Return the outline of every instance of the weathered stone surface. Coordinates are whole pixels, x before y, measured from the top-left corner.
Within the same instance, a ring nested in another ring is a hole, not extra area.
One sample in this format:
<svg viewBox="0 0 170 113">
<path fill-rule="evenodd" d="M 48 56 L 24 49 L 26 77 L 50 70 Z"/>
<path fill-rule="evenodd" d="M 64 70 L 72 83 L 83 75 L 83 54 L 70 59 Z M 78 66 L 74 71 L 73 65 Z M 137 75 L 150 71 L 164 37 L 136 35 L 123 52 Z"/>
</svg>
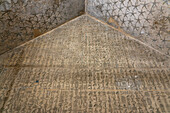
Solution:
<svg viewBox="0 0 170 113">
<path fill-rule="evenodd" d="M 7 51 L 32 39 L 39 35 L 51 30 L 56 27 L 80 15 L 84 13 L 85 3 L 84 5 L 84 0 L 1 0 L 0 3 L 0 54 L 1 54 Z M 36 35 L 36 31 L 38 31 L 38 35 Z"/>
<path fill-rule="evenodd" d="M 119 27 L 128 33 L 129 33 L 134 36 L 141 41 L 168 55 L 170 55 L 170 37 L 169 33 L 170 29 L 169 17 L 170 13 L 169 6 L 170 3 L 169 0 L 87 0 L 86 11 L 91 15 L 108 23 L 109 24 L 114 26 L 118 28 Z"/>
<path fill-rule="evenodd" d="M 24 45 L 17 48 L 0 56 L 0 107 L 2 112 L 22 112 L 26 113 L 35 112 L 70 112 L 74 113 L 81 112 L 79 113 L 102 112 L 100 113 L 108 112 L 112 113 L 119 112 L 129 113 L 130 112 L 138 113 L 151 112 L 163 112 L 167 113 L 170 112 L 169 94 L 170 88 L 169 79 L 170 81 L 169 58 L 135 41 L 123 34 L 113 29 L 94 20 L 90 17 L 84 15 L 68 23 L 57 28 L 52 31 L 29 42 Z"/>
</svg>

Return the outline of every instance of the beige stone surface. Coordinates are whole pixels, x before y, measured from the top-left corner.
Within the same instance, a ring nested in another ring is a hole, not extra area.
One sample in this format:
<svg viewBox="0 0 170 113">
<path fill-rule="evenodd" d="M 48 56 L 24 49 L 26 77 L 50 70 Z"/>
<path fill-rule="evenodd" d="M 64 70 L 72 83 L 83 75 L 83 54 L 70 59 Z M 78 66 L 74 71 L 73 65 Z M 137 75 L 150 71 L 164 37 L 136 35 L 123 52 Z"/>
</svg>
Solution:
<svg viewBox="0 0 170 113">
<path fill-rule="evenodd" d="M 170 20 L 169 22 L 170 14 L 170 10 L 169 5 L 170 7 L 170 1 L 168 0 L 86 0 L 86 12 L 91 15 L 113 26 L 118 27 L 119 27 L 136 38 L 137 39 L 154 48 L 165 54 L 169 55 L 170 57 Z"/>
<path fill-rule="evenodd" d="M 113 29 L 112 28 L 97 21 L 88 16 L 84 15 L 75 19 L 70 22 L 63 25 L 46 34 L 35 39 L 15 49 L 0 56 L 0 112 L 7 113 L 16 113 L 49 112 L 58 113 L 56 112 L 65 113 L 69 112 L 76 113 L 95 113 L 100 112 L 117 113 L 121 112 L 126 113 L 132 112 L 133 113 L 138 113 L 155 112 L 166 113 L 170 112 L 170 86 L 169 82 L 170 78 L 169 61 L 169 57 L 161 54 Z"/>
<path fill-rule="evenodd" d="M 2 54 L 38 36 L 45 33 L 74 18 L 83 14 L 84 12 L 85 7 L 84 0 L 0 0 L 0 54 Z"/>
</svg>

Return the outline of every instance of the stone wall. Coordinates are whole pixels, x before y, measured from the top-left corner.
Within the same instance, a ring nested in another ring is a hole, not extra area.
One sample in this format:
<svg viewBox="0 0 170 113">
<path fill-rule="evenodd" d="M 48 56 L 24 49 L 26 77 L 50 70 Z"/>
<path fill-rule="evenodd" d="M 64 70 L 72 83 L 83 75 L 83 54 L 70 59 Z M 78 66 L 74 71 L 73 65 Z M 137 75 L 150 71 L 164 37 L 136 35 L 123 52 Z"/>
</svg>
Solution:
<svg viewBox="0 0 170 113">
<path fill-rule="evenodd" d="M 88 16 L 83 15 L 57 28 L 50 32 L 31 41 L 0 56 L 0 112 L 3 113 L 170 113 L 170 104 L 169 99 L 170 93 L 170 60 L 169 58 L 130 38 L 116 30 L 114 30 L 105 24 L 103 24 Z"/>
</svg>

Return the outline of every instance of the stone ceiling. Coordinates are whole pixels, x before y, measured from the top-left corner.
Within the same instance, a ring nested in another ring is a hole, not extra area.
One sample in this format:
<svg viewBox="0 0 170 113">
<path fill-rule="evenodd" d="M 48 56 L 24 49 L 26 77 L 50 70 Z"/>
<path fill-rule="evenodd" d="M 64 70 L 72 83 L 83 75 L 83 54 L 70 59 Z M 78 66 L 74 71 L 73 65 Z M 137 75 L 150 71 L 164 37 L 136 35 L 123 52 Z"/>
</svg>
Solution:
<svg viewBox="0 0 170 113">
<path fill-rule="evenodd" d="M 87 0 L 87 6 L 86 4 L 87 13 L 117 28 L 123 29 L 125 31 L 133 36 L 137 39 L 154 48 L 160 51 L 165 54 L 170 55 L 170 35 L 169 37 L 170 29 L 170 16 L 169 18 L 170 12 L 169 7 L 170 3 L 169 0 Z"/>
<path fill-rule="evenodd" d="M 66 22 L 78 16 L 83 14 L 84 12 L 85 5 L 84 4 L 84 0 L 0 0 L 0 54 L 1 54 L 26 42 L 40 35 L 49 31 Z"/>
<path fill-rule="evenodd" d="M 170 19 L 169 18 L 169 4 L 170 4 L 168 0 L 107 0 L 85 0 L 68 0 L 47 0 L 30 0 L 0 0 L 0 55 L 7 51 L 16 47 L 34 38 L 55 28 L 60 25 L 72 19 L 85 13 L 85 12 L 98 19 L 99 19 L 116 28 L 124 31 L 143 43 L 163 53 L 163 54 L 170 55 L 170 51 L 169 24 Z"/>
</svg>

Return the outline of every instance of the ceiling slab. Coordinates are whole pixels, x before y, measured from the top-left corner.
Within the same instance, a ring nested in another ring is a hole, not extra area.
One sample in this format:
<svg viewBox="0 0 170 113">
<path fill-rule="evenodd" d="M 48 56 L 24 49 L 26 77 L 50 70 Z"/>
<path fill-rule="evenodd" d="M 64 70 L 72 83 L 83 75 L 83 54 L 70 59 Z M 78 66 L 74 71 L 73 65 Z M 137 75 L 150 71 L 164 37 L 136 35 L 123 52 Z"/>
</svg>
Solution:
<svg viewBox="0 0 170 113">
<path fill-rule="evenodd" d="M 78 16 L 83 14 L 84 12 L 85 7 L 84 0 L 0 0 L 0 54 L 1 54 L 26 42 L 44 33 L 49 31 L 58 26 Z"/>
<path fill-rule="evenodd" d="M 170 13 L 169 4 L 170 4 L 169 0 L 87 0 L 86 7 L 86 9 L 87 13 L 113 26 L 118 28 L 119 27 L 136 38 L 137 39 L 158 50 L 165 54 L 170 55 L 170 21 L 169 17 Z"/>
</svg>

